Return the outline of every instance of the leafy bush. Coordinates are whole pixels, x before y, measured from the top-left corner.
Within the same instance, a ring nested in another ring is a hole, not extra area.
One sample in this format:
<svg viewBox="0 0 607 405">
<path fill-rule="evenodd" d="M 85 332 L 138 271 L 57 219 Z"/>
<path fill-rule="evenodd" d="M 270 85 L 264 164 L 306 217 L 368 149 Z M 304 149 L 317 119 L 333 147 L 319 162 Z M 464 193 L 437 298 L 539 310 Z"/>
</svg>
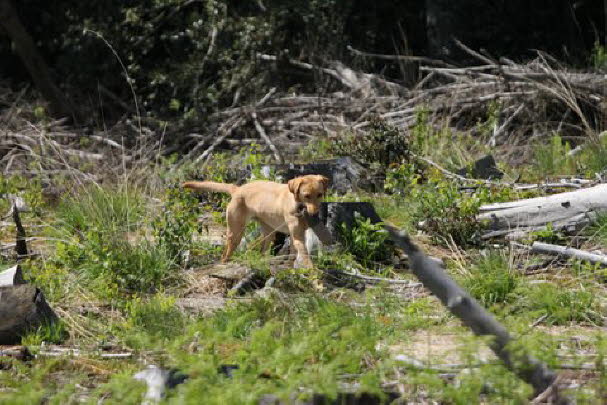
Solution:
<svg viewBox="0 0 607 405">
<path fill-rule="evenodd" d="M 421 170 L 416 163 L 403 163 L 401 164 L 391 164 L 386 171 L 386 175 L 384 183 L 384 190 L 393 194 L 406 195 L 410 189 L 418 183 L 421 177 Z"/>
<path fill-rule="evenodd" d="M 411 198 L 417 203 L 414 207 L 414 217 L 423 222 L 423 227 L 433 235 L 437 242 L 442 243 L 451 239 L 457 244 L 464 247 L 477 243 L 479 237 L 480 225 L 475 216 L 481 204 L 481 200 L 472 196 L 465 196 L 458 189 L 457 184 L 435 178 L 430 180 L 428 184 L 421 185 L 412 189 Z"/>
<path fill-rule="evenodd" d="M 165 204 L 162 210 L 159 214 L 152 222 L 153 236 L 158 247 L 164 249 L 169 258 L 180 264 L 183 260 L 183 252 L 189 249 L 192 243 L 193 235 L 197 228 L 198 206 L 196 199 L 192 193 L 184 192 L 180 188 L 174 187 L 169 187 L 166 193 Z"/>
<path fill-rule="evenodd" d="M 384 168 L 393 163 L 401 163 L 405 161 L 409 161 L 410 156 L 409 151 L 409 143 L 407 137 L 395 128 L 389 126 L 382 121 L 378 119 L 372 122 L 372 127 L 371 131 L 363 136 L 357 136 L 353 134 L 342 136 L 336 139 L 332 145 L 332 153 L 339 156 L 350 156 L 364 163 L 379 168 Z"/>
<path fill-rule="evenodd" d="M 381 223 L 373 224 L 369 218 L 363 219 L 355 212 L 355 221 L 352 227 L 348 228 L 345 223 L 340 226 L 340 237 L 345 249 L 353 255 L 364 267 L 372 267 L 375 262 L 385 262 L 391 258 L 392 251 L 391 246 L 388 242 L 388 235 L 383 228 Z"/>
</svg>

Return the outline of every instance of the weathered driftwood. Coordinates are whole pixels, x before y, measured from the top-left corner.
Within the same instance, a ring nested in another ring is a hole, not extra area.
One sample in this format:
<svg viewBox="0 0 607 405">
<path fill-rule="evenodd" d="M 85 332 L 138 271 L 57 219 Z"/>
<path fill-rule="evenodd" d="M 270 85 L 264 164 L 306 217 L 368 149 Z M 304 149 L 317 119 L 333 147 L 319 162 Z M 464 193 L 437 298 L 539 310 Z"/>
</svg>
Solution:
<svg viewBox="0 0 607 405">
<path fill-rule="evenodd" d="M 533 386 L 536 397 L 552 386 L 556 378 L 556 373 L 550 369 L 543 363 L 525 353 L 510 350 L 507 346 L 513 339 L 505 328 L 486 310 L 451 278 L 446 273 L 437 263 L 422 252 L 413 244 L 405 233 L 401 232 L 390 226 L 386 226 L 392 240 L 409 255 L 411 270 L 424 286 L 437 296 L 446 307 L 477 335 L 482 336 L 491 336 L 495 339 L 490 343 L 490 347 L 509 369 L 515 373 L 522 379 Z"/>
<path fill-rule="evenodd" d="M 25 284 L 25 281 L 23 277 L 21 269 L 19 265 L 16 265 L 1 272 L 0 273 L 0 287 L 12 286 L 20 284 Z"/>
<path fill-rule="evenodd" d="M 30 285 L 25 284 L 23 285 L 0 287 L 0 344 L 19 344 L 22 335 L 45 324 L 50 324 L 56 321 L 57 317 L 44 298 L 42 291 L 35 287 Z"/>
<path fill-rule="evenodd" d="M 535 241 L 531 247 L 531 252 L 572 258 L 593 263 L 600 263 L 603 265 L 607 265 L 607 256 L 605 255 L 593 253 L 586 251 L 563 246 L 539 242 Z"/>
<path fill-rule="evenodd" d="M 546 228 L 550 224 L 554 230 L 572 231 L 577 230 L 591 222 L 598 212 L 607 210 L 607 184 L 600 184 L 593 187 L 553 195 L 545 197 L 540 197 L 510 202 L 485 205 L 480 207 L 481 212 L 477 218 L 482 221 L 486 221 L 488 232 L 482 237 L 487 238 L 506 235 L 515 232 L 527 232 Z"/>
</svg>

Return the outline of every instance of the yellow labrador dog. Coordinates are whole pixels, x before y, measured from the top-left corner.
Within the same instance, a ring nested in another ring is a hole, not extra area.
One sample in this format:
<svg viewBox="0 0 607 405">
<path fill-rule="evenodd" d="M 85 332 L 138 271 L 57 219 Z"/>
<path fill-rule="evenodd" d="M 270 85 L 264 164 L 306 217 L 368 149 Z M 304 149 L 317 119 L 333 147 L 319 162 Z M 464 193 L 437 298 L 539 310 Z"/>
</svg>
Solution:
<svg viewBox="0 0 607 405">
<path fill-rule="evenodd" d="M 248 221 L 254 219 L 261 225 L 263 236 L 262 251 L 264 252 L 269 248 L 275 232 L 290 233 L 292 246 L 297 252 L 296 265 L 311 268 L 312 263 L 305 244 L 305 232 L 308 226 L 301 214 L 301 205 L 304 205 L 309 215 L 316 215 L 319 211 L 321 201 L 327 192 L 329 180 L 325 177 L 320 175 L 307 175 L 290 180 L 286 185 L 268 181 L 256 181 L 240 186 L 229 184 L 206 181 L 189 181 L 182 184 L 184 188 L 195 190 L 226 193 L 230 194 L 232 198 L 227 208 L 227 238 L 226 247 L 222 257 L 222 263 L 227 262 L 239 244 Z"/>
</svg>

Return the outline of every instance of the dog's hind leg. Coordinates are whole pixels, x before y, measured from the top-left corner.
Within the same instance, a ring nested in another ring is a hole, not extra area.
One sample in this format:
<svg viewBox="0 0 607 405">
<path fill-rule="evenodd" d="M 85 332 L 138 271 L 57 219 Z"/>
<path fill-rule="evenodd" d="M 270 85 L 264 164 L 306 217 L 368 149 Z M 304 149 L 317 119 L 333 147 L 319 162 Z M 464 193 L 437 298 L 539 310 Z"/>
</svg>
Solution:
<svg viewBox="0 0 607 405">
<path fill-rule="evenodd" d="M 227 216 L 227 229 L 226 246 L 220 262 L 224 263 L 228 262 L 234 251 L 238 246 L 242 238 L 248 218 L 247 209 L 241 201 L 233 200 L 228 205 L 226 214 Z"/>
<path fill-rule="evenodd" d="M 260 222 L 261 230 L 262 228 L 262 233 L 261 252 L 264 253 L 266 252 L 274 241 L 275 240 L 276 232 L 272 227 L 264 223 Z"/>
</svg>

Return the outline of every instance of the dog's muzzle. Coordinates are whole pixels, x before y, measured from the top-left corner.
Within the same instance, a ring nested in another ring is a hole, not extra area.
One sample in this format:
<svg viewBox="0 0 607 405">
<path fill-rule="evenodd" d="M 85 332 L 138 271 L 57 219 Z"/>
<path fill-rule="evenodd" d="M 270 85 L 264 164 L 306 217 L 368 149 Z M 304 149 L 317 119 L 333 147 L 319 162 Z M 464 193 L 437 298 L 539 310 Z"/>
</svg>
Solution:
<svg viewBox="0 0 607 405">
<path fill-rule="evenodd" d="M 307 209 L 304 203 L 300 202 L 298 202 L 293 213 L 294 216 L 298 217 L 302 217 L 305 215 L 307 215 Z"/>
</svg>

